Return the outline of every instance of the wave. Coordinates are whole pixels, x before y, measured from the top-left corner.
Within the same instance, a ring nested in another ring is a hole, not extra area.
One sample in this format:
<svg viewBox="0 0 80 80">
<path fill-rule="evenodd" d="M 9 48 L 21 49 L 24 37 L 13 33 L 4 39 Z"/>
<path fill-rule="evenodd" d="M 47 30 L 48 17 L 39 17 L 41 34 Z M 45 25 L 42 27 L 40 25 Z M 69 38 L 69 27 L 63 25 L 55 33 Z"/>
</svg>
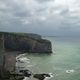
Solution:
<svg viewBox="0 0 80 80">
<path fill-rule="evenodd" d="M 76 71 L 72 69 L 73 70 L 66 70 L 66 73 L 74 73 Z"/>
</svg>

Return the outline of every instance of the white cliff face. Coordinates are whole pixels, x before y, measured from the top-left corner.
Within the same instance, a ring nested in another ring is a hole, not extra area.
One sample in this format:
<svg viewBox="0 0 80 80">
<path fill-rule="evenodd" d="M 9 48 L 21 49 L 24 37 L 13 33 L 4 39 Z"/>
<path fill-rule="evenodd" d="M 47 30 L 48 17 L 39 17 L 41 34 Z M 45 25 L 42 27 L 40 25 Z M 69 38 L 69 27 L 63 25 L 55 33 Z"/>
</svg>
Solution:
<svg viewBox="0 0 80 80">
<path fill-rule="evenodd" d="M 36 35 L 32 34 L 25 34 L 27 33 L 23 34 L 15 33 L 16 34 L 12 33 L 6 33 L 8 34 L 5 33 L 1 33 L 4 35 L 5 43 L 4 45 L 5 49 L 5 50 L 12 51 L 18 51 L 32 53 L 47 53 L 45 54 L 50 53 L 52 53 L 52 49 L 51 42 L 48 40 L 41 38 L 41 36 L 39 36 L 35 34 Z"/>
</svg>

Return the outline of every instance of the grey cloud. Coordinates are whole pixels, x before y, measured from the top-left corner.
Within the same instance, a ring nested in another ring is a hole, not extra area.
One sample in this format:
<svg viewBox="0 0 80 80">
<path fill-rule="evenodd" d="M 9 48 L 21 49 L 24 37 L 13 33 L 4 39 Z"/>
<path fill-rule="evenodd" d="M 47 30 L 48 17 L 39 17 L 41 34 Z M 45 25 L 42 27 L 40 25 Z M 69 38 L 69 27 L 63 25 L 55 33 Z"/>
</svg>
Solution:
<svg viewBox="0 0 80 80">
<path fill-rule="evenodd" d="M 60 14 L 60 15 L 65 16 L 69 16 L 70 14 L 68 9 L 63 9 Z"/>
<path fill-rule="evenodd" d="M 17 11 L 13 12 L 15 16 L 19 17 L 23 17 L 22 18 L 24 17 L 28 17 L 32 15 L 30 13 L 27 9 L 26 11 L 20 10 L 15 10 Z"/>
<path fill-rule="evenodd" d="M 53 1 L 51 0 L 35 0 L 41 3 L 44 2 Z"/>
<path fill-rule="evenodd" d="M 25 1 L 27 0 L 22 1 L 24 0 L 1 0 L 0 3 L 1 1 L 0 10 L 0 30 L 5 31 L 12 31 L 16 32 L 14 31 L 20 32 L 18 31 L 23 32 L 33 32 L 43 34 L 47 35 L 46 34 L 52 35 L 50 34 L 54 35 L 55 33 L 56 35 L 59 34 L 68 34 L 69 36 L 69 33 L 77 32 L 77 31 L 79 32 L 80 28 L 79 30 L 79 25 L 80 19 L 77 15 L 77 18 L 75 15 L 75 17 L 70 14 L 72 14 L 67 7 L 53 6 L 54 4 L 53 2 L 53 5 L 50 5 L 49 2 L 53 0 L 30 0 L 34 2 L 31 2 L 32 5 L 26 5 L 24 1 Z M 60 11 L 61 12 L 56 12 L 56 11 Z M 29 21 L 29 25 L 28 23 Z"/>
</svg>

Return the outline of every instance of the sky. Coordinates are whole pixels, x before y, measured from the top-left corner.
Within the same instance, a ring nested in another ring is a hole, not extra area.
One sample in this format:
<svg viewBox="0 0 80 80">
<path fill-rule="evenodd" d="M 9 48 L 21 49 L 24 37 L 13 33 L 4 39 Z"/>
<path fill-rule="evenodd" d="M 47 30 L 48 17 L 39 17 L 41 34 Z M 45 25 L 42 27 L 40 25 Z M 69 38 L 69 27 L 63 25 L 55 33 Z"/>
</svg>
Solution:
<svg viewBox="0 0 80 80">
<path fill-rule="evenodd" d="M 80 0 L 0 0 L 0 31 L 11 32 L 20 32 L 31 33 L 35 33 L 43 35 L 58 36 L 56 35 L 71 36 L 69 35 L 75 36 L 79 36 L 80 34 Z"/>
</svg>

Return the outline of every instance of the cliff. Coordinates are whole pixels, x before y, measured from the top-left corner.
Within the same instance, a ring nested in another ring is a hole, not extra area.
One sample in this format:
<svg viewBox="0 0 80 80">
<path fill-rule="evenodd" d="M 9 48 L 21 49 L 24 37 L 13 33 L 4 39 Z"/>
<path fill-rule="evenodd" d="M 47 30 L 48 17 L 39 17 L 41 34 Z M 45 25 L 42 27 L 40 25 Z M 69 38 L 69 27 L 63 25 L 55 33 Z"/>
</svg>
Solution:
<svg viewBox="0 0 80 80">
<path fill-rule="evenodd" d="M 29 33 L 31 34 L 27 33 L 14 33 L 0 32 L 0 46 L 1 44 L 0 48 L 1 50 L 10 51 L 19 51 L 23 52 L 36 53 L 51 53 L 52 51 L 51 42 L 49 40 L 43 39 L 42 39 L 40 35 Z"/>
</svg>

